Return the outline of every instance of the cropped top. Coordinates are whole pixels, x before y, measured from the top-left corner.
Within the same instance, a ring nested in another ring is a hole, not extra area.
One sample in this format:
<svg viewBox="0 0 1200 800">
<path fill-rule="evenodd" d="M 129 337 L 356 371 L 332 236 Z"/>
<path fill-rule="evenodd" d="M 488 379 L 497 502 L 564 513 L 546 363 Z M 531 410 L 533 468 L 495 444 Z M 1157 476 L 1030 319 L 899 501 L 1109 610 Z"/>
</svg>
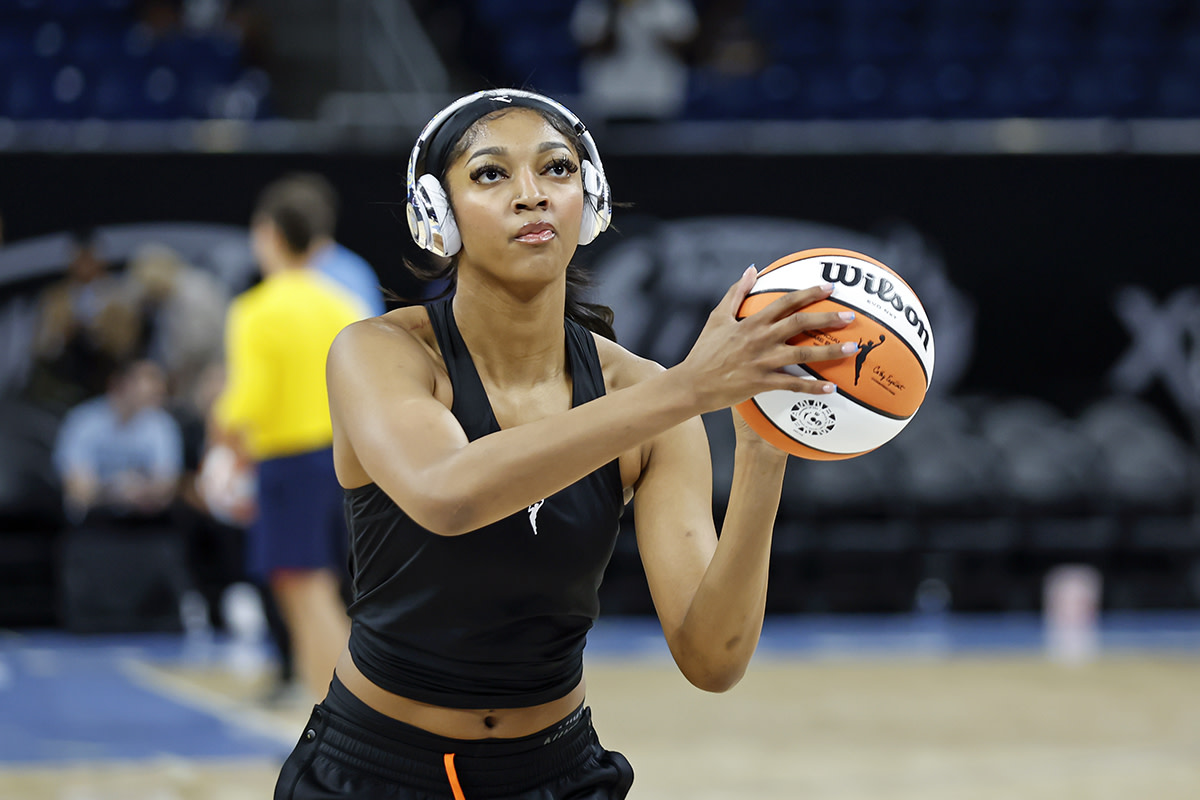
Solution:
<svg viewBox="0 0 1200 800">
<path fill-rule="evenodd" d="M 374 483 L 344 491 L 353 581 L 350 652 L 359 671 L 381 688 L 418 701 L 454 708 L 514 708 L 546 703 L 566 695 L 582 677 L 582 655 L 587 633 L 599 612 L 598 589 L 616 542 L 624 497 L 616 459 L 568 487 L 508 517 L 466 534 L 442 537 L 418 525 Z M 453 386 L 452 411 L 471 441 L 500 430 L 482 383 L 454 320 L 449 299 L 426 306 Z M 576 323 L 565 320 L 567 363 L 573 382 L 573 407 L 604 395 L 604 382 L 592 334 Z"/>
</svg>

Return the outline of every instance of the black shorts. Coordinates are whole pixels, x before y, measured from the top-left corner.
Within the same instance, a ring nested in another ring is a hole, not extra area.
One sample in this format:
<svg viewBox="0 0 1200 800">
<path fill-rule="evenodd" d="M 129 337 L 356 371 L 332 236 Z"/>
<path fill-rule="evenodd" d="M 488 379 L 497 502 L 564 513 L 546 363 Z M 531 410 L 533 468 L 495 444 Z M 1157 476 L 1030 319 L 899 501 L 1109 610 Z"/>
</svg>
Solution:
<svg viewBox="0 0 1200 800">
<path fill-rule="evenodd" d="M 299 742 L 284 764 L 274 792 L 275 800 L 332 800 L 336 798 L 407 800 L 523 800 L 620 800 L 628 795 L 633 779 L 633 769 L 622 754 L 602 748 L 591 722 L 590 709 L 583 706 L 554 726 L 532 735 L 515 739 L 459 740 L 438 736 L 392 719 L 368 707 L 341 685 L 335 677 L 325 701 L 315 707 Z"/>
</svg>

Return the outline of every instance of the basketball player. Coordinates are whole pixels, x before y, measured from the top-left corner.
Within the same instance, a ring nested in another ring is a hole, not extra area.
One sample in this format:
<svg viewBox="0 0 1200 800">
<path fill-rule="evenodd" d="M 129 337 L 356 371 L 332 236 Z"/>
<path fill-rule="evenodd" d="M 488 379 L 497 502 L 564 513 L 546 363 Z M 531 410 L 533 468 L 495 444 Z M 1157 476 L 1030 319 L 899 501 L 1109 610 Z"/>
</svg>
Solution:
<svg viewBox="0 0 1200 800">
<path fill-rule="evenodd" d="M 634 777 L 626 758 L 600 746 L 586 706 L 581 650 L 598 609 L 597 592 L 627 500 L 635 504 L 639 549 L 667 642 L 683 675 L 698 688 L 719 693 L 738 683 L 756 646 L 763 618 L 770 544 L 786 458 L 739 421 L 732 493 L 719 541 L 711 514 L 711 466 L 701 413 L 729 406 L 765 389 L 830 392 L 833 385 L 794 377 L 781 369 L 789 364 L 845 357 L 855 347 L 792 347 L 785 342 L 805 330 L 842 328 L 849 321 L 834 313 L 792 313 L 830 294 L 831 286 L 795 292 L 739 324 L 734 313 L 755 280 L 750 268 L 729 288 L 684 363 L 667 370 L 634 355 L 612 342 L 611 311 L 581 302 L 570 262 L 576 248 L 607 228 L 611 206 L 601 163 L 590 136 L 571 112 L 544 96 L 494 89 L 461 99 L 436 115 L 419 137 L 409 161 L 410 225 L 417 243 L 448 261 L 432 262 L 457 284 L 451 297 L 348 326 L 333 343 L 327 367 L 337 475 L 345 490 L 356 595 L 350 607 L 352 633 L 324 702 L 316 707 L 277 784 L 276 798 L 624 798 Z"/>
</svg>

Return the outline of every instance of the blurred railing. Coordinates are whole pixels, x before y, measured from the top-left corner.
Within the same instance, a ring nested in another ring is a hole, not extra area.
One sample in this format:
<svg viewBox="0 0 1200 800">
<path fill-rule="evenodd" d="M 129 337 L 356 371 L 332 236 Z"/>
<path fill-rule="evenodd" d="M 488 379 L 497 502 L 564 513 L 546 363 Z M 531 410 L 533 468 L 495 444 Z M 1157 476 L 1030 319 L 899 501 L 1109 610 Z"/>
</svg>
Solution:
<svg viewBox="0 0 1200 800">
<path fill-rule="evenodd" d="M 661 123 L 594 124 L 599 145 L 605 154 L 769 154 L 792 155 L 833 154 L 1121 154 L 1188 155 L 1200 153 L 1200 120 L 1022 119 L 938 120 L 685 121 Z M 0 153 L 41 152 L 123 153 L 208 152 L 253 153 L 388 152 L 406 149 L 424 122 L 454 97 L 446 93 L 347 92 L 330 95 L 316 120 L 47 121 L 18 121 L 0 118 Z"/>
</svg>

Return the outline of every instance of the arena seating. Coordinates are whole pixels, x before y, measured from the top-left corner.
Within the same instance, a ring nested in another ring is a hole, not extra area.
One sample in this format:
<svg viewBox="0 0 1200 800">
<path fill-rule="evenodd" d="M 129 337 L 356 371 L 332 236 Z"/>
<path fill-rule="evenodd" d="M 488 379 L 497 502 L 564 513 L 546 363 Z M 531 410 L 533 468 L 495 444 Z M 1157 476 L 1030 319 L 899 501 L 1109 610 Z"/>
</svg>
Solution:
<svg viewBox="0 0 1200 800">
<path fill-rule="evenodd" d="M 750 73 L 729 74 L 703 62 L 694 63 L 685 118 L 852 119 L 1052 117 L 1178 118 L 1200 114 L 1200 9 L 1180 0 L 760 0 L 745 0 L 744 13 L 765 56 L 765 66 Z M 476 0 L 468 4 L 496 41 L 506 43 L 493 54 L 495 78 L 554 92 L 577 88 L 579 54 L 570 50 L 569 20 L 574 3 L 540 3 L 534 29 L 527 14 L 495 0 Z M 702 20 L 708 2 L 696 1 Z"/>
<path fill-rule="evenodd" d="M 0 71 L 10 77 L 0 89 L 0 116 L 18 120 L 164 120 L 168 119 L 259 118 L 267 115 L 267 91 L 261 71 L 244 69 L 240 44 L 235 33 L 221 29 L 201 30 L 179 29 L 156 37 L 136 20 L 133 0 L 10 0 L 0 7 Z"/>
</svg>

